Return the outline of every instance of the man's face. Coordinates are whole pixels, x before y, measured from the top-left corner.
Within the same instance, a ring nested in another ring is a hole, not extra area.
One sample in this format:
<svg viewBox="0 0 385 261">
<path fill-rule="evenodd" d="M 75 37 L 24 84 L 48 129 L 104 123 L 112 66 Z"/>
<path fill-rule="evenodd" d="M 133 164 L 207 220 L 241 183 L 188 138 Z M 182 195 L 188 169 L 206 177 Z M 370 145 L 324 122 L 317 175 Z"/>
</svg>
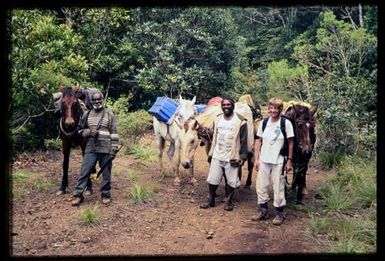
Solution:
<svg viewBox="0 0 385 261">
<path fill-rule="evenodd" d="M 269 105 L 268 108 L 268 112 L 270 115 L 270 116 L 274 118 L 279 117 L 281 111 L 280 110 L 278 106 Z"/>
<path fill-rule="evenodd" d="M 234 106 L 230 101 L 225 99 L 221 103 L 221 107 L 225 115 L 228 116 L 232 115 L 234 110 Z"/>
<path fill-rule="evenodd" d="M 103 108 L 103 100 L 101 96 L 101 95 L 96 93 L 92 96 L 92 100 L 93 108 L 98 111 L 99 110 Z"/>
</svg>

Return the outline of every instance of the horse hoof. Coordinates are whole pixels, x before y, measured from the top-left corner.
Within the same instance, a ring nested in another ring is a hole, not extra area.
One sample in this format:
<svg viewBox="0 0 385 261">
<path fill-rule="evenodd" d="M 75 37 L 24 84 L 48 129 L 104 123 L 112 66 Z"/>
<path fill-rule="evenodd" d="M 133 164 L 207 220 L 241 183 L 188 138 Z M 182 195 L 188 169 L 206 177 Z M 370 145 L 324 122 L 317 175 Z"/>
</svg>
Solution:
<svg viewBox="0 0 385 261">
<path fill-rule="evenodd" d="M 58 196 L 66 194 L 66 191 L 65 190 L 58 190 L 56 193 L 57 197 Z"/>
<path fill-rule="evenodd" d="M 175 178 L 174 180 L 174 184 L 175 186 L 179 186 L 181 184 L 181 180 L 179 178 Z"/>
<path fill-rule="evenodd" d="M 302 205 L 303 207 L 304 203 L 302 201 L 298 200 L 297 200 L 295 204 L 298 205 Z"/>
</svg>

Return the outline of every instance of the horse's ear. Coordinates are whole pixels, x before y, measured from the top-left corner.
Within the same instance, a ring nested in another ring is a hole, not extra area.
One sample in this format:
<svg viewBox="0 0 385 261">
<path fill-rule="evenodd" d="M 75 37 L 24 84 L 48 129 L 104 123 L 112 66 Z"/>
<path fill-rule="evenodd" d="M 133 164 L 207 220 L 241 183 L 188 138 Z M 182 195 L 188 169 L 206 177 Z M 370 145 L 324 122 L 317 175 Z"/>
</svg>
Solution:
<svg viewBox="0 0 385 261">
<path fill-rule="evenodd" d="M 297 114 L 300 113 L 300 106 L 298 105 L 293 105 L 292 107 Z"/>
<path fill-rule="evenodd" d="M 194 96 L 191 102 L 192 105 L 194 105 L 196 101 L 196 96 Z"/>
<path fill-rule="evenodd" d="M 199 128 L 199 124 L 197 120 L 196 119 L 193 126 L 193 130 L 197 130 Z"/>
<path fill-rule="evenodd" d="M 310 109 L 311 116 L 314 117 L 317 111 L 318 107 L 317 105 L 312 105 Z"/>
<path fill-rule="evenodd" d="M 73 87 L 73 90 L 75 93 L 78 92 L 78 91 L 80 87 L 79 83 L 77 81 L 76 83 Z"/>
<path fill-rule="evenodd" d="M 65 86 L 62 82 L 59 87 L 61 92 L 63 92 L 65 87 Z"/>
<path fill-rule="evenodd" d="M 294 106 L 291 106 L 287 108 L 284 114 L 286 117 L 293 119 L 294 117 L 295 111 L 293 107 Z"/>
<path fill-rule="evenodd" d="M 181 104 L 183 100 L 183 99 L 181 95 L 180 94 L 179 101 Z"/>
</svg>

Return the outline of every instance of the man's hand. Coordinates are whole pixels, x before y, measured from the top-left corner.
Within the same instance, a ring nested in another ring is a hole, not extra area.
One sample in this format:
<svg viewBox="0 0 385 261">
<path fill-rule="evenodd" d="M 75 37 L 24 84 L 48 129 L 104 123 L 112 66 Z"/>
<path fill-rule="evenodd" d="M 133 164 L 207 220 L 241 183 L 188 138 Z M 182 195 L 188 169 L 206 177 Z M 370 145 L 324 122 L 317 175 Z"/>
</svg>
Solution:
<svg viewBox="0 0 385 261">
<path fill-rule="evenodd" d="M 96 129 L 92 129 L 90 133 L 91 138 L 92 137 L 96 137 L 97 136 L 99 131 Z"/>
<path fill-rule="evenodd" d="M 288 160 L 286 164 L 286 168 L 288 173 L 292 171 L 293 170 L 292 161 L 293 160 Z"/>
<path fill-rule="evenodd" d="M 245 160 L 241 159 L 240 160 L 239 164 L 240 162 L 240 166 L 244 166 L 243 165 L 245 162 Z"/>
</svg>

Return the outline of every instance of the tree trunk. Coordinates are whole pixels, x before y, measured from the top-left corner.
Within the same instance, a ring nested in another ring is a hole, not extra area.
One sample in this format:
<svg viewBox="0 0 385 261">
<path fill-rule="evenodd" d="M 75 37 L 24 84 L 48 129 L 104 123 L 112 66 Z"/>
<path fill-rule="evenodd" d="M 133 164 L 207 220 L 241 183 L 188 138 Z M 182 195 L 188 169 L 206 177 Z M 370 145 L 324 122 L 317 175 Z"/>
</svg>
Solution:
<svg viewBox="0 0 385 261">
<path fill-rule="evenodd" d="M 362 29 L 364 27 L 363 16 L 362 12 L 362 8 L 361 4 L 358 5 L 359 15 L 359 24 Z"/>
</svg>

